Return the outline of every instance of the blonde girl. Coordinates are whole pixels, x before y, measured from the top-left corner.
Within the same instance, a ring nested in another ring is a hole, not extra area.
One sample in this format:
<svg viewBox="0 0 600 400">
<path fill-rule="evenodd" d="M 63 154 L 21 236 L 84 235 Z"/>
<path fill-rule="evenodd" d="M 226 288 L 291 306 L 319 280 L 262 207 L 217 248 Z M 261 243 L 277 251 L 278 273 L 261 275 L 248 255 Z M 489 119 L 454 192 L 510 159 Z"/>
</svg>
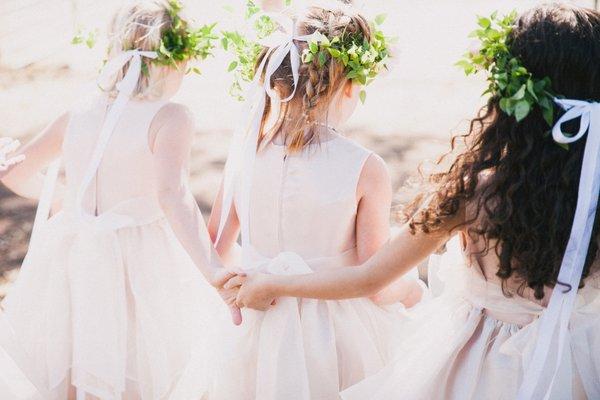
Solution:
<svg viewBox="0 0 600 400">
<path fill-rule="evenodd" d="M 188 185 L 190 147 L 194 132 L 193 117 L 185 106 L 169 100 L 180 88 L 188 60 L 205 54 L 196 46 L 170 48 L 171 59 L 163 50 L 169 39 L 179 38 L 184 45 L 197 33 L 179 15 L 180 4 L 175 1 L 137 1 L 123 8 L 116 16 L 111 28 L 111 45 L 107 63 L 98 82 L 105 92 L 101 97 L 60 116 L 19 152 L 27 159 L 4 176 L 2 182 L 16 193 L 41 199 L 31 244 L 17 280 L 4 303 L 0 329 L 0 345 L 38 391 L 29 398 L 55 399 L 166 399 L 188 360 L 192 341 L 196 343 L 209 334 L 212 311 L 224 306 L 206 280 L 218 283 L 221 271 L 200 213 Z M 65 166 L 65 184 L 52 201 L 58 158 Z M 37 174 L 49 165 L 48 177 L 41 191 Z M 49 206 L 61 204 L 60 211 L 47 220 Z M 229 294 L 220 292 L 225 301 Z"/>
</svg>

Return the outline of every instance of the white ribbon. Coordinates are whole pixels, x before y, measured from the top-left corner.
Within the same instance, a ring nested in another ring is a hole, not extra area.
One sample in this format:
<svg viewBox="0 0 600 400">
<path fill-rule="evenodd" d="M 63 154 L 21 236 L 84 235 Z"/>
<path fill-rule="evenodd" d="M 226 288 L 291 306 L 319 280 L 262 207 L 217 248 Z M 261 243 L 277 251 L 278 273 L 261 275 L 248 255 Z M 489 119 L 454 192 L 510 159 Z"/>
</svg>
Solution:
<svg viewBox="0 0 600 400">
<path fill-rule="evenodd" d="M 556 142 L 565 144 L 572 143 L 582 138 L 587 132 L 588 136 L 584 154 L 578 192 L 577 206 L 569 240 L 558 276 L 558 283 L 552 293 L 548 307 L 540 318 L 537 341 L 529 365 L 524 366 L 524 378 L 518 393 L 517 400 L 549 399 L 568 342 L 570 317 L 573 309 L 591 238 L 600 190 L 600 103 L 593 103 L 579 100 L 554 99 L 567 112 L 558 120 L 553 128 L 553 137 Z M 566 135 L 562 130 L 562 124 L 580 118 L 580 127 L 578 133 L 573 136 Z M 550 361 L 549 356 L 553 342 L 558 345 Z"/>
<path fill-rule="evenodd" d="M 106 147 L 124 109 L 138 83 L 139 77 L 141 73 L 142 63 L 141 57 L 145 57 L 155 59 L 158 53 L 150 51 L 130 50 L 118 55 L 107 63 L 101 73 L 97 81 L 101 85 L 111 79 L 129 62 L 129 66 L 125 75 L 121 81 L 116 84 L 118 94 L 106 116 L 92 155 L 91 160 L 83 177 L 77 193 L 77 205 L 80 209 L 82 216 L 86 214 L 83 210 L 83 200 L 87 190 L 94 178 L 101 162 Z"/>
<path fill-rule="evenodd" d="M 314 35 L 295 36 L 295 24 L 293 20 L 278 14 L 266 14 L 278 23 L 282 29 L 259 42 L 268 48 L 267 52 L 257 69 L 247 97 L 247 104 L 245 108 L 250 116 L 248 123 L 242 127 L 242 132 L 235 134 L 230 150 L 225 171 L 222 206 L 219 226 L 216 243 L 220 242 L 233 202 L 235 181 L 237 177 L 241 178 L 240 207 L 237 211 L 240 223 L 242 242 L 242 260 L 246 259 L 249 245 L 249 212 L 250 192 L 252 185 L 252 176 L 258 143 L 260 127 L 266 103 L 267 95 L 271 101 L 273 111 L 277 110 L 282 102 L 288 102 L 294 97 L 299 79 L 300 54 L 295 42 L 300 41 L 309 42 Z M 272 77 L 289 54 L 293 80 L 293 89 L 291 94 L 284 99 L 280 99 L 278 94 L 271 85 Z M 261 86 L 260 82 L 264 71 L 264 78 Z"/>
<path fill-rule="evenodd" d="M 329 326 L 323 326 L 324 309 L 320 308 L 318 299 L 302 299 L 302 306 L 297 298 L 283 297 L 264 314 L 259 330 L 258 349 L 256 372 L 256 389 L 255 398 L 266 400 L 288 399 L 293 400 L 328 399 L 338 398 L 338 371 L 335 334 L 330 322 Z M 308 263 L 297 254 L 292 252 L 282 252 L 272 259 L 263 259 L 264 263 L 256 268 L 262 272 L 279 275 L 299 275 L 313 273 Z M 318 382 L 337 383 L 325 385 L 317 385 Z M 322 303 L 321 307 L 328 307 L 327 303 Z"/>
</svg>

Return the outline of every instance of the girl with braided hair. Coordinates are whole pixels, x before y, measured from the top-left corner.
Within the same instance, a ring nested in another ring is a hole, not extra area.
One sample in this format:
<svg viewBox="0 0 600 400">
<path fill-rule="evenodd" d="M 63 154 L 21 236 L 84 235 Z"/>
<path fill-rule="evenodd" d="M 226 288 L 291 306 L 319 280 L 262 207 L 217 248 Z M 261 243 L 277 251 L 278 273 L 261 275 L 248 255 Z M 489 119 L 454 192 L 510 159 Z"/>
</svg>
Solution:
<svg viewBox="0 0 600 400">
<path fill-rule="evenodd" d="M 218 197 L 209 224 L 209 231 L 217 244 L 217 250 L 223 257 L 231 250 L 241 230 L 243 269 L 293 275 L 352 265 L 366 260 L 388 240 L 391 193 L 390 179 L 383 160 L 371 151 L 340 134 L 336 127 L 350 117 L 359 100 L 360 86 L 347 76 L 343 63 L 333 58 L 300 61 L 300 54 L 309 47 L 309 36 L 318 33 L 331 40 L 344 35 L 361 42 L 372 40 L 370 25 L 365 18 L 341 4 L 333 8 L 312 7 L 295 21 L 295 29 L 276 45 L 265 47 L 257 62 L 258 97 L 252 98 L 255 128 L 250 126 L 241 154 L 229 156 L 224 188 Z M 231 337 L 220 336 L 219 351 L 225 347 L 227 353 L 212 358 L 223 362 L 216 370 L 209 399 L 313 400 L 338 398 L 339 391 L 378 371 L 386 362 L 390 350 L 389 345 L 404 322 L 404 306 L 398 301 L 411 294 L 413 284 L 400 282 L 391 296 L 385 296 L 387 305 L 379 305 L 367 298 L 343 301 L 321 301 L 290 298 L 281 299 L 266 311 L 245 310 L 241 327 L 232 327 Z M 180 399 L 198 398 L 200 393 L 191 396 L 182 391 Z M 193 382 L 193 371 L 186 374 Z M 236 170 L 235 161 L 242 165 Z"/>
<path fill-rule="evenodd" d="M 376 374 L 341 393 L 344 400 L 502 400 L 576 400 L 600 399 L 600 215 L 597 211 L 600 181 L 600 12 L 561 4 L 538 6 L 520 15 L 481 17 L 475 36 L 481 39 L 481 48 L 461 62 L 466 72 L 487 71 L 490 97 L 464 136 L 465 145 L 447 171 L 431 176 L 431 184 L 407 211 L 408 220 L 397 236 L 361 267 L 326 270 L 293 278 L 259 273 L 233 279 L 231 286 L 243 282 L 237 298 L 238 305 L 263 308 L 280 296 L 298 296 L 323 299 L 344 299 L 372 294 L 446 244 L 447 251 L 441 258 L 440 276 L 444 283 L 444 293 L 421 308 L 412 332 L 400 340 L 396 359 Z"/>
</svg>

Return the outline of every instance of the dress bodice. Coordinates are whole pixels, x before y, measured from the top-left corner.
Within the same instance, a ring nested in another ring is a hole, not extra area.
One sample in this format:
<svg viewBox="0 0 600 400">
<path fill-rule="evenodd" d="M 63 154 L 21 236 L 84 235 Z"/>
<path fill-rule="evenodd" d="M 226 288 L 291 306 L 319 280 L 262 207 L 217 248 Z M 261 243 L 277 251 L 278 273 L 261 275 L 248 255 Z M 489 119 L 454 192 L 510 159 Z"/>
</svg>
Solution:
<svg viewBox="0 0 600 400">
<path fill-rule="evenodd" d="M 458 294 L 466 299 L 476 307 L 482 309 L 485 313 L 498 320 L 508 323 L 519 325 L 525 325 L 538 317 L 545 310 L 545 306 L 540 303 L 519 295 L 510 291 L 512 295 L 507 296 L 500 283 L 485 276 L 483 270 L 476 260 L 462 245 L 458 236 L 448 242 L 446 253 L 440 257 L 439 263 L 440 268 L 437 274 L 440 280 L 444 282 L 444 293 L 448 292 Z M 579 290 L 576 309 L 583 309 L 588 304 L 600 302 L 600 274 L 596 273 L 586 279 L 584 287 Z"/>
<path fill-rule="evenodd" d="M 86 192 L 83 203 L 85 211 L 90 214 L 100 214 L 130 200 L 141 198 L 156 200 L 156 181 L 154 171 L 154 160 L 149 143 L 148 131 L 153 118 L 165 102 L 129 101 L 110 138 L 94 180 Z M 65 208 L 73 207 L 77 193 L 87 169 L 109 106 L 103 101 L 98 101 L 89 106 L 72 112 L 63 147 L 63 162 L 65 167 L 66 183 Z"/>
<path fill-rule="evenodd" d="M 351 140 L 335 134 L 331 139 L 309 147 L 297 154 L 286 155 L 285 147 L 271 144 L 257 154 L 250 198 L 249 212 L 250 240 L 253 248 L 266 257 L 273 257 L 282 252 L 292 252 L 307 260 L 335 257 L 347 253 L 355 253 L 356 244 L 355 229 L 357 209 L 357 184 L 364 164 L 371 152 Z M 236 197 L 236 208 L 239 201 Z"/>
</svg>

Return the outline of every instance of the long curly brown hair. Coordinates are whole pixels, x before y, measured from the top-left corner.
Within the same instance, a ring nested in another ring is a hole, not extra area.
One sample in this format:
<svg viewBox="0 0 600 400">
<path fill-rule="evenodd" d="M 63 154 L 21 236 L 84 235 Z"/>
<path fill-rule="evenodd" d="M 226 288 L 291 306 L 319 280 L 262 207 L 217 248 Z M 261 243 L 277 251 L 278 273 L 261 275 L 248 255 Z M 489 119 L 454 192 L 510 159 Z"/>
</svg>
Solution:
<svg viewBox="0 0 600 400">
<path fill-rule="evenodd" d="M 543 299 L 545 286 L 554 287 L 568 240 L 576 207 L 578 186 L 586 141 L 582 139 L 565 150 L 554 142 L 540 110 L 536 109 L 520 122 L 502 112 L 497 97 L 492 97 L 471 122 L 467 133 L 454 138 L 452 144 L 453 151 L 458 139 L 464 139 L 465 148 L 445 173 L 431 175 L 430 181 L 435 187 L 432 201 L 423 206 L 418 198 L 408 209 L 420 209 L 408 218 L 412 231 L 430 232 L 440 228 L 445 222 L 467 208 L 464 226 L 470 237 L 484 240 L 484 253 L 493 250 L 499 258 L 497 274 L 507 295 L 507 280 L 516 278 L 521 284 L 519 294 L 527 287 L 532 288 L 537 299 Z M 541 78 L 546 76 L 551 79 L 553 91 L 567 98 L 600 101 L 600 13 L 593 10 L 564 5 L 546 5 L 531 9 L 520 16 L 509 40 L 510 50 L 534 76 Z M 582 278 L 587 277 L 598 252 L 598 241 L 593 239 L 589 249 Z M 592 238 L 598 238 L 600 223 L 600 212 L 596 217 Z M 577 123 L 564 125 L 563 129 L 575 131 L 578 127 Z"/>
</svg>

